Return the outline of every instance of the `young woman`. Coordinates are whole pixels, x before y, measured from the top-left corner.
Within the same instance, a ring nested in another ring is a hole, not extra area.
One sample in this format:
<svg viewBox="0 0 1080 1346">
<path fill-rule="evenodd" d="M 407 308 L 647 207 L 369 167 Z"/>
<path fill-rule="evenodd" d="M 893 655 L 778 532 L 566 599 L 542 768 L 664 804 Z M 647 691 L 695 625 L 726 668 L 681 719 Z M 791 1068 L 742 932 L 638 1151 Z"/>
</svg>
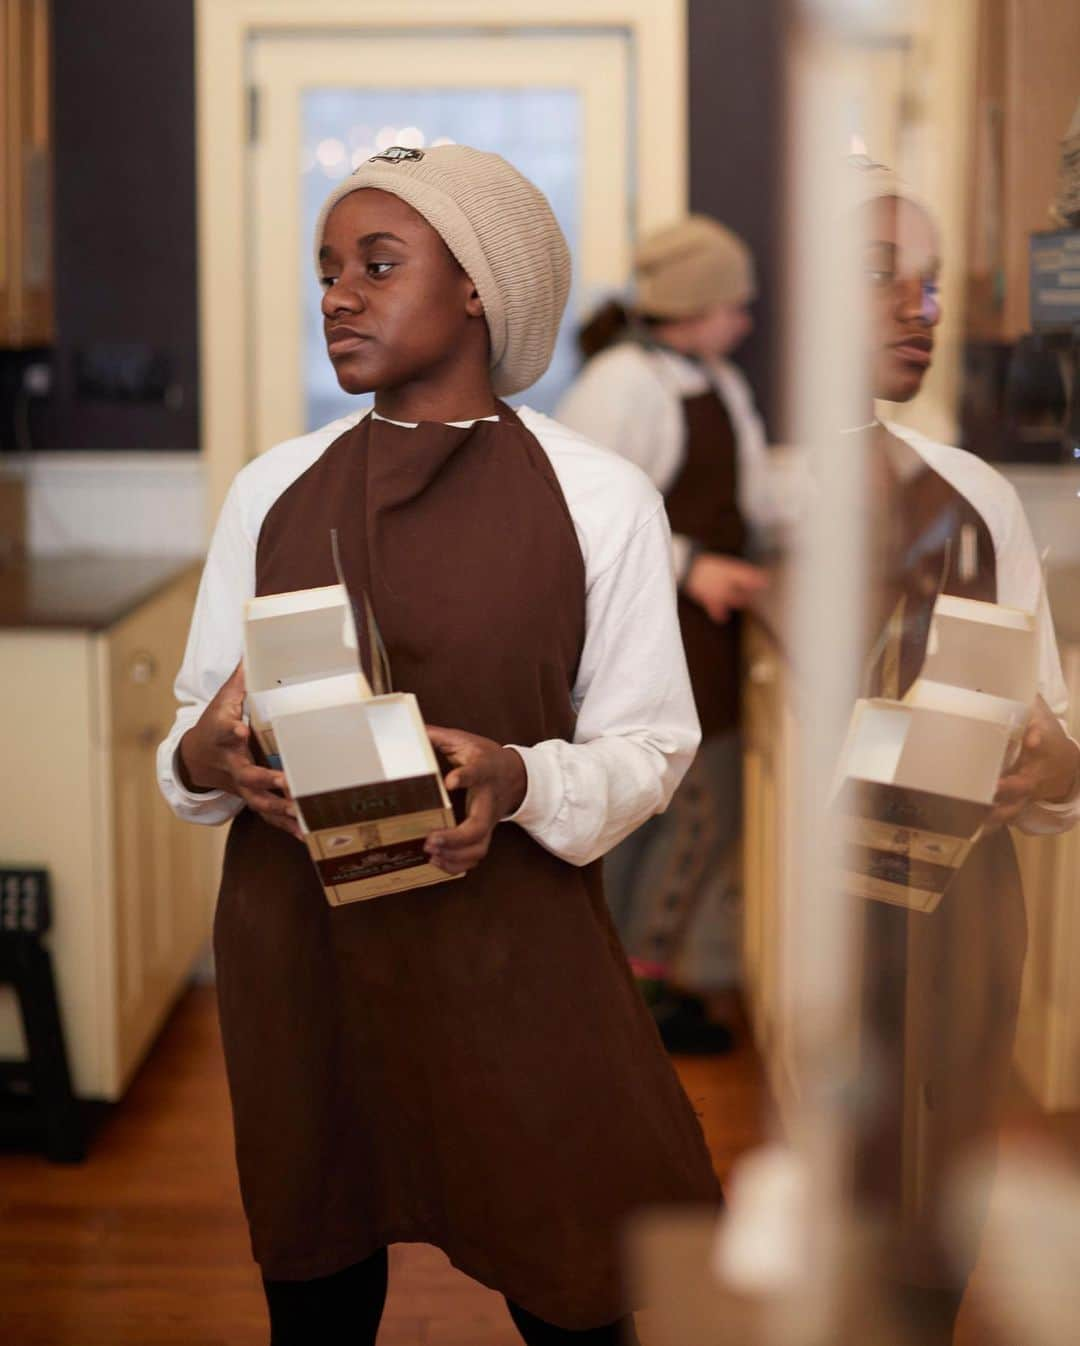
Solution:
<svg viewBox="0 0 1080 1346">
<path fill-rule="evenodd" d="M 1039 691 L 1020 756 L 1000 782 L 993 822 L 953 880 L 937 910 L 930 915 L 872 902 L 866 906 L 863 1012 L 874 1045 L 864 1081 L 875 1104 L 865 1117 L 856 1157 L 857 1189 L 865 1208 L 884 1219 L 894 1242 L 889 1261 L 921 1343 L 950 1342 L 967 1272 L 947 1245 L 943 1220 L 949 1180 L 966 1148 L 992 1131 L 1009 1071 L 1025 949 L 1025 907 L 1008 823 L 1037 834 L 1066 830 L 1080 814 L 1080 749 L 1063 728 L 1067 697 L 1036 549 L 1013 487 L 984 460 L 875 419 L 871 397 L 901 403 L 916 397 L 933 357 L 935 327 L 940 320 L 938 241 L 932 218 L 885 169 L 861 158 L 852 166 L 859 196 L 871 343 L 866 424 L 848 434 L 851 451 L 866 454 L 871 491 L 871 565 L 875 656 L 867 669 L 868 691 L 901 697 L 917 675 L 925 652 L 930 612 L 938 589 L 1036 613 L 1038 621 Z"/>
<path fill-rule="evenodd" d="M 608 857 L 604 875 L 616 924 L 650 1001 L 666 1045 L 677 1051 L 722 1051 L 731 1041 L 724 1025 L 707 1023 L 701 1002 L 667 987 L 677 960 L 690 948 L 711 984 L 732 984 L 738 980 L 738 857 L 740 786 L 738 613 L 765 584 L 764 572 L 745 559 L 752 532 L 785 521 L 787 504 L 772 488 L 764 433 L 747 381 L 728 357 L 751 331 L 755 280 L 752 256 L 742 239 L 709 217 L 694 215 L 643 240 L 635 256 L 635 305 L 632 313 L 608 304 L 582 332 L 582 350 L 592 357 L 557 409 L 558 419 L 637 463 L 665 496 L 679 586 L 679 617 L 704 743 L 667 813 L 651 820 Z"/>
<path fill-rule="evenodd" d="M 543 195 L 497 155 L 450 146 L 378 154 L 332 192 L 318 221 L 316 247 L 329 356 L 343 389 L 375 393 L 375 408 L 278 446 L 246 467 L 234 482 L 213 538 L 177 692 L 181 710 L 159 757 L 162 789 L 179 816 L 207 824 L 232 820 L 214 934 L 219 995 L 243 1197 L 269 1303 L 274 1346 L 373 1342 L 383 1304 L 388 1244 L 418 1240 L 440 1246 L 460 1269 L 502 1292 L 526 1342 L 608 1344 L 632 1334 L 618 1272 L 617 1239 L 624 1217 L 646 1202 L 719 1199 L 700 1126 L 663 1053 L 606 915 L 598 858 L 668 800 L 692 756 L 699 736 L 678 636 L 663 504 L 641 473 L 541 416 L 499 401 L 538 379 L 549 360 L 570 279 L 566 245 Z M 399 688 L 416 692 L 459 808 L 460 824 L 429 839 L 429 855 L 461 880 L 333 909 L 325 901 L 280 775 L 255 763 L 242 713 L 241 618 L 246 597 L 335 582 L 328 536 L 336 527 L 347 582 L 371 598 Z"/>
</svg>

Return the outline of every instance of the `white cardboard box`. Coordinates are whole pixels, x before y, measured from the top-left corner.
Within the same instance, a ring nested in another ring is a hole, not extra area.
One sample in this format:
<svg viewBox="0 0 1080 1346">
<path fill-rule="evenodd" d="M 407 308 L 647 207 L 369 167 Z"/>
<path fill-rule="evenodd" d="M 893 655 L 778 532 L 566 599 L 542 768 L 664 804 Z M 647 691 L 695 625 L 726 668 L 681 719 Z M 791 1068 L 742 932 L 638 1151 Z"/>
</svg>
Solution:
<svg viewBox="0 0 1080 1346">
<path fill-rule="evenodd" d="M 850 894 L 932 912 L 972 848 L 991 811 L 999 778 L 1017 750 L 1037 688 L 1036 622 L 1030 613 L 943 594 L 936 600 L 922 672 L 902 701 L 860 700 L 856 705 L 839 764 L 834 806 L 846 817 L 850 834 L 844 885 Z"/>
<path fill-rule="evenodd" d="M 415 696 L 404 692 L 376 695 L 360 667 L 356 615 L 348 592 L 341 584 L 249 600 L 245 615 L 245 662 L 249 718 L 267 760 L 282 769 L 299 810 L 302 832 L 330 904 L 338 905 L 455 878 L 429 862 L 423 845 L 430 832 L 454 825 L 453 813 Z M 376 664 L 381 646 L 369 611 L 365 639 Z"/>
</svg>

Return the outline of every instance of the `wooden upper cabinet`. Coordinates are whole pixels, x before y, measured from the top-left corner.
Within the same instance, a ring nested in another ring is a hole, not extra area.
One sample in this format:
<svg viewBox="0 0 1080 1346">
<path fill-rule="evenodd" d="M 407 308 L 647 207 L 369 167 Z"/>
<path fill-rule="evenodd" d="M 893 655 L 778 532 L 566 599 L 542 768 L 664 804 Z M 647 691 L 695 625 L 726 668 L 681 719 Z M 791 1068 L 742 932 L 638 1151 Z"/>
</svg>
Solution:
<svg viewBox="0 0 1080 1346">
<path fill-rule="evenodd" d="M 1032 232 L 1050 229 L 1049 209 L 1057 194 L 1062 142 L 1080 97 L 1080 0 L 977 0 L 978 29 L 971 167 L 968 333 L 972 338 L 1012 342 L 1029 329 L 1029 238 Z"/>
<path fill-rule="evenodd" d="M 51 121 L 50 33 L 49 0 L 0 0 L 0 347 L 19 348 L 48 344 L 53 336 L 50 125 Z"/>
</svg>

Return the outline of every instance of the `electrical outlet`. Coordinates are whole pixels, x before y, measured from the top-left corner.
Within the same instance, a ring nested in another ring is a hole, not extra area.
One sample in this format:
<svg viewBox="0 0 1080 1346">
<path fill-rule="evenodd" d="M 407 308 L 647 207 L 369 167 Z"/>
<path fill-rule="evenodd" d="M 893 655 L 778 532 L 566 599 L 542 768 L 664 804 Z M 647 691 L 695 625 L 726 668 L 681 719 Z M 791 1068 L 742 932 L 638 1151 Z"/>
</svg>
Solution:
<svg viewBox="0 0 1080 1346">
<path fill-rule="evenodd" d="M 53 371 L 51 365 L 45 361 L 39 360 L 27 365 L 24 369 L 22 375 L 22 388 L 27 397 L 40 399 L 47 398 L 53 390 Z"/>
<path fill-rule="evenodd" d="M 51 919 L 49 874 L 44 868 L 24 868 L 0 867 L 0 934 L 40 934 L 48 930 Z"/>
</svg>

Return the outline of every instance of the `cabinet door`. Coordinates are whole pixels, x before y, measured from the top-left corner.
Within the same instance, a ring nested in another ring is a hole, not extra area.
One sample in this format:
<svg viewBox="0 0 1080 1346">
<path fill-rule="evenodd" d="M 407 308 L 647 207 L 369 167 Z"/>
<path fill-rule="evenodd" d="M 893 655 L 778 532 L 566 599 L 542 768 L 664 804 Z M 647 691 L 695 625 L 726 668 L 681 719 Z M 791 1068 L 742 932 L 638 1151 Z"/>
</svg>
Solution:
<svg viewBox="0 0 1080 1346">
<path fill-rule="evenodd" d="M 51 198 L 49 142 L 50 110 L 49 69 L 49 0 L 0 0 L 0 279 L 0 347 L 23 347 L 45 344 L 52 339 L 51 250 Z"/>
<path fill-rule="evenodd" d="M 777 926 L 777 738 L 780 726 L 777 697 L 781 656 L 769 637 L 755 621 L 746 623 L 744 639 L 743 728 L 744 734 L 744 819 L 743 850 L 744 902 L 743 942 L 744 972 L 752 1025 L 759 1048 L 767 1054 L 775 1034 L 775 972 L 779 932 Z"/>
<path fill-rule="evenodd" d="M 208 830 L 178 821 L 167 807 L 156 784 L 156 751 L 174 716 L 172 684 L 181 659 L 198 579 L 192 572 L 110 632 L 108 643 L 115 891 L 115 977 L 118 1090 L 122 1090 L 182 988 L 208 938 L 213 896 L 213 839 Z"/>
<path fill-rule="evenodd" d="M 1023 881 L 1028 922 L 1028 946 L 1017 1033 L 1016 1061 L 1024 1081 L 1040 1105 L 1048 1111 L 1076 1110 L 1080 1105 L 1080 910 L 1080 829 L 1076 828 L 1057 837 L 1029 836 L 1014 830 Z M 1071 734 L 1080 737 L 1080 646 L 1070 645 L 1062 651 L 1063 668 L 1069 689 Z"/>
</svg>

